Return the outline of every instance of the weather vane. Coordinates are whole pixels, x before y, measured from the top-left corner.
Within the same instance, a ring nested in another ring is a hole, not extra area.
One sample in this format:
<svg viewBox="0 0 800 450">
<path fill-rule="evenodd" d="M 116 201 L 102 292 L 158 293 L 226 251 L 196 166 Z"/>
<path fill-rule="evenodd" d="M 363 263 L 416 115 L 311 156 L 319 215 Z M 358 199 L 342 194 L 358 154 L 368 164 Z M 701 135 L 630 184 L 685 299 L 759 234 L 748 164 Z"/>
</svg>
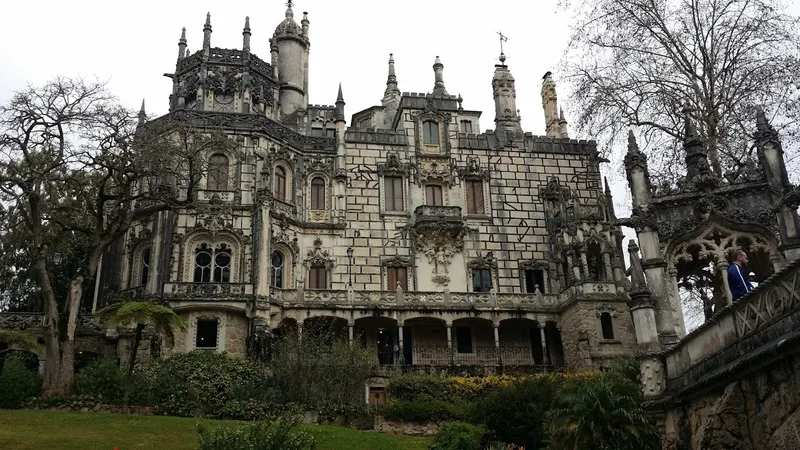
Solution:
<svg viewBox="0 0 800 450">
<path fill-rule="evenodd" d="M 500 46 L 501 50 L 500 59 L 501 64 L 504 64 L 505 59 L 506 61 L 506 56 L 504 55 L 503 48 L 503 42 L 504 42 L 508 41 L 508 37 L 502 34 L 502 32 L 498 31 L 497 34 L 499 35 L 500 39 Z"/>
</svg>

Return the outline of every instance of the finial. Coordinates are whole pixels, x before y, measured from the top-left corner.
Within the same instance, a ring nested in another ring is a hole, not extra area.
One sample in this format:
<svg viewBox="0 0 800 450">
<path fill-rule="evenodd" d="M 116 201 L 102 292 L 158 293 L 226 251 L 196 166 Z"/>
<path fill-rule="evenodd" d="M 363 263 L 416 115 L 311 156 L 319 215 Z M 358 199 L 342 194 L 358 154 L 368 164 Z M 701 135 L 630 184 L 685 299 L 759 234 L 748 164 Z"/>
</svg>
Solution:
<svg viewBox="0 0 800 450">
<path fill-rule="evenodd" d="M 211 26 L 210 12 L 207 12 L 206 22 L 205 23 L 205 27 L 206 27 L 210 28 Z"/>
<path fill-rule="evenodd" d="M 143 125 L 146 120 L 145 101 L 145 99 L 143 98 L 140 110 L 138 114 L 138 121 L 139 125 Z"/>
<path fill-rule="evenodd" d="M 250 30 L 250 25 L 249 16 L 246 16 L 245 20 L 244 31 L 245 32 L 250 33 L 251 29 Z"/>
<path fill-rule="evenodd" d="M 439 56 L 436 56 L 435 62 L 433 66 L 435 74 L 435 83 L 434 88 L 432 94 L 436 96 L 448 95 L 443 80 L 443 65 L 441 61 Z"/>
<path fill-rule="evenodd" d="M 345 103 L 343 99 L 342 86 L 340 81 L 339 85 L 337 99 L 335 105 L 335 122 L 345 122 L 345 114 L 344 109 Z"/>
<path fill-rule="evenodd" d="M 183 59 L 186 55 L 186 29 L 184 26 L 182 29 L 181 36 L 179 40 L 179 49 L 178 60 L 179 60 Z"/>
<path fill-rule="evenodd" d="M 179 42 L 183 44 L 186 44 L 186 29 L 184 26 L 182 29 L 180 40 Z"/>
<path fill-rule="evenodd" d="M 637 141 L 632 129 L 629 129 L 628 138 L 628 153 L 639 153 L 639 149 Z"/>
<path fill-rule="evenodd" d="M 604 182 L 604 190 L 606 195 L 610 195 L 611 193 L 611 192 L 607 177 L 603 176 Z"/>
<path fill-rule="evenodd" d="M 776 134 L 774 129 L 767 119 L 765 112 L 761 106 L 756 106 L 756 124 L 758 133 L 763 135 L 766 134 Z"/>
<path fill-rule="evenodd" d="M 337 103 L 340 102 L 344 102 L 343 98 L 342 87 L 341 82 L 339 82 L 338 92 L 337 99 Z"/>
<path fill-rule="evenodd" d="M 646 290 L 647 288 L 646 280 L 639 253 L 639 248 L 634 239 L 630 239 L 629 242 L 628 249 L 630 257 L 631 267 L 631 281 L 635 292 L 638 291 Z"/>
<path fill-rule="evenodd" d="M 500 39 L 500 55 L 499 59 L 501 63 L 501 65 L 505 65 L 506 57 L 503 50 L 503 42 L 507 42 L 508 41 L 508 37 L 502 34 L 502 32 L 498 31 L 497 34 L 499 35 Z"/>
<path fill-rule="evenodd" d="M 308 12 L 303 12 L 303 17 L 302 22 L 305 22 L 307 24 L 309 21 L 308 16 Z"/>
<path fill-rule="evenodd" d="M 563 108 L 560 108 L 560 118 L 563 122 L 565 120 L 565 116 L 564 113 Z"/>
<path fill-rule="evenodd" d="M 685 124 L 685 140 L 689 140 L 693 138 L 697 138 L 697 130 L 694 122 L 691 115 L 694 110 L 687 101 L 682 108 L 682 112 L 684 116 Z"/>
<path fill-rule="evenodd" d="M 288 19 L 292 19 L 293 17 L 293 12 L 292 10 L 293 2 L 290 0 L 286 2 L 287 9 L 285 15 L 286 18 Z"/>
</svg>

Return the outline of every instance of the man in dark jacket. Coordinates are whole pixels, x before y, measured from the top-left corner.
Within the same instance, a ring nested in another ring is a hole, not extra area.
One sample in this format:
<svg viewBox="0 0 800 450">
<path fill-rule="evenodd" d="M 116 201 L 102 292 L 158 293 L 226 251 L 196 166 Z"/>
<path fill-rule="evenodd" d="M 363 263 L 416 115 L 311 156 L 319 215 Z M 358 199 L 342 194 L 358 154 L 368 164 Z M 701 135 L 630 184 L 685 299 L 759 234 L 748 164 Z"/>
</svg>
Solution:
<svg viewBox="0 0 800 450">
<path fill-rule="evenodd" d="M 728 269 L 728 281 L 732 296 L 732 300 L 735 302 L 754 288 L 748 279 L 747 273 L 745 270 L 748 260 L 747 254 L 742 249 L 736 249 L 732 255 L 732 263 Z"/>
</svg>

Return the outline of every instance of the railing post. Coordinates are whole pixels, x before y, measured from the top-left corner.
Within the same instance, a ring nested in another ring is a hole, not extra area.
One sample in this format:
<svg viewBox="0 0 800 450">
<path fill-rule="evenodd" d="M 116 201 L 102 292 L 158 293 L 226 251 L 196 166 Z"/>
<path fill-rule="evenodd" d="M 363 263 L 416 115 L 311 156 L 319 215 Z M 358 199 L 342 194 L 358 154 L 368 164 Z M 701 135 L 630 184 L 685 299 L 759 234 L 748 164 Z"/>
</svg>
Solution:
<svg viewBox="0 0 800 450">
<path fill-rule="evenodd" d="M 498 366 L 503 366 L 502 357 L 500 352 L 499 329 L 499 323 L 494 322 L 492 325 L 493 326 L 494 338 L 496 361 Z"/>
<path fill-rule="evenodd" d="M 452 344 L 452 322 L 447 321 L 446 324 L 446 331 L 448 350 L 449 357 L 450 361 L 450 365 L 454 365 L 454 354 Z"/>
<path fill-rule="evenodd" d="M 398 329 L 398 346 L 399 350 L 398 361 L 401 366 L 405 365 L 404 351 L 403 330 L 403 322 L 398 322 L 397 331 Z"/>
</svg>

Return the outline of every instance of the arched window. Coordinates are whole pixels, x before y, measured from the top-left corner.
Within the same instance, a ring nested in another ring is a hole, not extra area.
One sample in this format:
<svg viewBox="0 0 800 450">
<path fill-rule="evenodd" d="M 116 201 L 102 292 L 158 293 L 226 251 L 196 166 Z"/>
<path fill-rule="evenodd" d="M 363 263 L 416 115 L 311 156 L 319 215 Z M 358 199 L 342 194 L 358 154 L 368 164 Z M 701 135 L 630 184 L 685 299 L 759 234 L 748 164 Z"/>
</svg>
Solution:
<svg viewBox="0 0 800 450">
<path fill-rule="evenodd" d="M 423 143 L 431 145 L 439 145 L 439 128 L 438 123 L 431 121 L 424 121 L 423 124 Z"/>
<path fill-rule="evenodd" d="M 230 283 L 232 255 L 231 250 L 227 245 L 223 244 L 213 249 L 206 244 L 201 244 L 195 251 L 195 257 L 194 261 L 195 267 L 193 281 L 199 283 L 208 283 L 212 282 L 219 283 Z"/>
<path fill-rule="evenodd" d="M 228 183 L 229 161 L 225 155 L 219 154 L 214 154 L 209 159 L 207 188 L 210 190 L 224 190 L 228 189 Z"/>
<path fill-rule="evenodd" d="M 286 170 L 282 167 L 278 166 L 275 171 L 275 184 L 274 195 L 276 199 L 282 201 L 286 202 L 286 180 L 287 182 Z"/>
<path fill-rule="evenodd" d="M 325 182 L 323 178 L 319 177 L 314 177 L 311 182 L 311 210 L 326 210 L 325 203 L 326 205 L 325 196 L 326 198 L 325 190 Z"/>
<path fill-rule="evenodd" d="M 146 286 L 148 282 L 149 278 L 149 272 L 151 261 L 151 248 L 148 247 L 141 252 L 141 261 L 139 278 L 141 286 Z"/>
<path fill-rule="evenodd" d="M 284 274 L 283 267 L 284 261 L 283 254 L 278 251 L 273 251 L 271 258 L 271 271 L 270 286 L 278 288 L 283 288 L 283 282 Z"/>
<path fill-rule="evenodd" d="M 324 264 L 314 264 L 310 266 L 309 277 L 309 289 L 327 289 L 327 269 Z"/>
</svg>

